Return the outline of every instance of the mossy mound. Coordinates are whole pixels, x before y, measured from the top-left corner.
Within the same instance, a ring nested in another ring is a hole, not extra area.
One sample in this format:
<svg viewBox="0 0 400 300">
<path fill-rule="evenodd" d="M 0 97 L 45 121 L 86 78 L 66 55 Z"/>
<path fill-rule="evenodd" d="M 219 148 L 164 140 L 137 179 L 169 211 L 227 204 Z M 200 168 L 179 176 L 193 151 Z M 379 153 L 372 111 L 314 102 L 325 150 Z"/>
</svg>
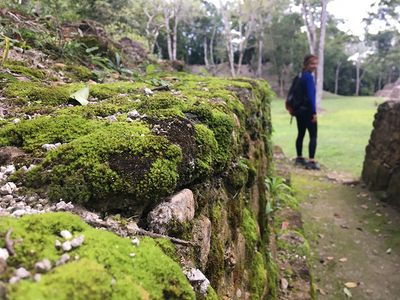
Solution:
<svg viewBox="0 0 400 300">
<path fill-rule="evenodd" d="M 22 280 L 16 284 L 7 284 L 7 299 L 13 300 L 26 299 L 51 299 L 55 300 L 74 299 L 96 300 L 105 299 L 195 299 L 194 293 L 189 283 L 183 274 L 178 264 L 166 255 L 157 244 L 157 241 L 147 238 L 141 238 L 139 246 L 133 246 L 129 239 L 119 237 L 112 233 L 94 229 L 80 220 L 79 217 L 66 213 L 50 213 L 38 215 L 25 216 L 20 219 L 8 218 L 0 218 L 0 233 L 4 236 L 8 228 L 13 228 L 12 239 L 16 241 L 14 247 L 17 255 L 9 258 L 7 272 L 0 276 L 2 280 L 6 280 L 12 273 L 15 268 L 23 267 L 35 275 L 34 264 L 46 258 L 50 260 L 53 266 L 62 254 L 61 250 L 56 250 L 55 241 L 63 239 L 59 236 L 61 230 L 68 230 L 75 236 L 84 235 L 85 239 L 83 245 L 70 252 L 71 260 L 65 264 L 54 268 L 49 272 L 42 275 L 40 282 L 35 282 L 31 279 Z M 169 249 L 175 248 L 170 242 L 162 240 L 163 246 Z M 4 237 L 0 243 L 0 247 L 4 247 Z M 130 255 L 135 252 L 135 256 Z"/>
<path fill-rule="evenodd" d="M 172 75 L 160 73 L 157 78 L 143 78 L 135 82 L 119 82 L 89 85 L 91 103 L 87 106 L 65 106 L 70 103 L 69 94 L 84 86 L 81 82 L 54 86 L 30 82 L 12 82 L 7 84 L 3 92 L 8 102 L 19 106 L 17 111 L 27 114 L 50 111 L 50 115 L 37 117 L 14 124 L 9 124 L 0 129 L 0 145 L 21 147 L 40 161 L 38 167 L 27 173 L 20 173 L 16 179 L 57 201 L 61 199 L 79 203 L 105 211 L 121 211 L 139 216 L 145 211 L 176 190 L 230 170 L 238 174 L 235 189 L 239 189 L 247 182 L 253 168 L 245 160 L 237 162 L 241 152 L 243 135 L 247 131 L 256 131 L 269 125 L 261 124 L 265 118 L 260 115 L 269 104 L 270 92 L 266 83 L 243 79 L 229 80 L 196 76 L 180 73 Z M 48 152 L 42 150 L 42 144 L 63 143 L 58 149 Z M 161 82 L 169 86 L 151 93 L 143 88 L 158 88 Z M 134 109 L 137 117 L 127 118 Z"/>
</svg>

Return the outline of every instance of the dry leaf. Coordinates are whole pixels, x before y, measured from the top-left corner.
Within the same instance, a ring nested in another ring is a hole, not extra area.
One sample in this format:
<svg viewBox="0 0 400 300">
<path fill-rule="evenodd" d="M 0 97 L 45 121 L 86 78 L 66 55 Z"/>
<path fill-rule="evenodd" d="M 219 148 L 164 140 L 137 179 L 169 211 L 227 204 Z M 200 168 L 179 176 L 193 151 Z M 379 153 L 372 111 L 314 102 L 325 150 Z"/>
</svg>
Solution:
<svg viewBox="0 0 400 300">
<path fill-rule="evenodd" d="M 389 254 L 391 254 L 392 250 L 390 247 L 389 249 L 387 249 L 386 253 Z"/>
<path fill-rule="evenodd" d="M 347 258 L 345 257 L 341 258 L 338 260 L 341 262 L 347 262 Z"/>
<path fill-rule="evenodd" d="M 345 283 L 345 286 L 348 288 L 355 288 L 359 285 L 357 283 L 353 282 L 349 282 Z"/>
<path fill-rule="evenodd" d="M 367 205 L 361 205 L 361 208 L 366 209 L 364 210 L 368 209 L 368 206 Z"/>
<path fill-rule="evenodd" d="M 335 258 L 333 256 L 329 256 L 328 255 L 327 260 L 331 261 Z"/>
<path fill-rule="evenodd" d="M 281 229 L 284 230 L 288 228 L 289 226 L 289 222 L 285 221 L 283 223 L 282 221 Z"/>
</svg>

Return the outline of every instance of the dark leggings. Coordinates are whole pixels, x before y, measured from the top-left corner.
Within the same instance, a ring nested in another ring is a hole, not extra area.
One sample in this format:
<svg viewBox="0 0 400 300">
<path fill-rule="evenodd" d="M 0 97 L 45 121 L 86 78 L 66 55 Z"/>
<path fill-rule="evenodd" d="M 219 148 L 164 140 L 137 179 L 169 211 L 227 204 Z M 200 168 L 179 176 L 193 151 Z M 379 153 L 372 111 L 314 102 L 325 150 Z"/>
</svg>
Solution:
<svg viewBox="0 0 400 300">
<path fill-rule="evenodd" d="M 296 146 L 297 154 L 298 157 L 302 157 L 302 152 L 304 136 L 305 136 L 306 130 L 308 130 L 310 139 L 309 146 L 309 157 L 310 159 L 314 159 L 316 150 L 317 142 L 317 122 L 314 123 L 310 120 L 312 120 L 312 116 L 307 115 L 305 116 L 300 116 L 296 117 L 298 130 L 298 134 L 296 142 Z"/>
</svg>

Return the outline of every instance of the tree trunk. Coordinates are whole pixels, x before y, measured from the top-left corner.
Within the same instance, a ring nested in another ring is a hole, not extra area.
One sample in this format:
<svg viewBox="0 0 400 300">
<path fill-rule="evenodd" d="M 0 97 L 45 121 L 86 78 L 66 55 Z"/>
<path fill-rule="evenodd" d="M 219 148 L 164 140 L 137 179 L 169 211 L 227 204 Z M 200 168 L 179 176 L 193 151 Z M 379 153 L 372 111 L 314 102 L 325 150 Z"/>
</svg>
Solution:
<svg viewBox="0 0 400 300">
<path fill-rule="evenodd" d="M 164 20 L 166 31 L 167 44 L 168 56 L 169 60 L 172 60 L 173 58 L 172 46 L 171 39 L 170 19 L 169 13 L 167 9 L 168 8 L 164 8 Z"/>
<path fill-rule="evenodd" d="M 337 95 L 338 94 L 339 82 L 340 69 L 342 62 L 338 62 L 336 66 L 335 81 L 335 89 L 334 93 Z"/>
<path fill-rule="evenodd" d="M 359 96 L 360 82 L 361 81 L 360 78 L 360 64 L 357 60 L 356 65 L 356 86 L 355 95 L 358 96 Z"/>
<path fill-rule="evenodd" d="M 207 68 L 209 66 L 208 55 L 208 48 L 207 37 L 204 37 L 203 43 L 204 55 L 204 62 Z"/>
<path fill-rule="evenodd" d="M 210 43 L 210 61 L 212 65 L 215 65 L 214 56 L 214 43 L 216 31 L 216 24 L 213 28 L 213 30 Z"/>
<path fill-rule="evenodd" d="M 177 60 L 177 31 L 179 20 L 177 15 L 175 15 L 174 18 L 174 25 L 172 37 L 172 48 L 173 60 Z"/>
<path fill-rule="evenodd" d="M 310 53 L 311 54 L 316 54 L 317 52 L 317 32 L 315 24 L 314 19 L 311 12 L 310 12 L 305 0 L 302 0 L 301 3 L 302 14 L 306 29 L 307 37 Z M 326 0 L 320 0 L 324 2 Z"/>
<path fill-rule="evenodd" d="M 263 42 L 263 33 L 261 33 L 258 43 L 258 54 L 257 71 L 257 77 L 260 78 L 262 77 L 262 66 Z"/>
<path fill-rule="evenodd" d="M 317 82 L 316 86 L 317 86 L 316 92 L 317 104 L 317 110 L 320 110 L 323 93 L 324 70 L 324 58 L 325 38 L 326 34 L 327 16 L 327 6 L 328 0 L 321 0 L 322 9 L 321 14 L 321 23 L 319 43 L 318 52 L 319 59 L 318 63 L 317 74 Z"/>
<path fill-rule="evenodd" d="M 239 40 L 240 40 L 239 45 L 239 58 L 236 73 L 236 75 L 240 75 L 242 62 L 243 58 L 243 54 L 244 50 L 243 51 L 244 45 L 245 40 L 243 39 L 242 30 L 242 22 L 240 16 L 239 18 L 239 35 L 240 33 Z"/>
<path fill-rule="evenodd" d="M 382 74 L 380 71 L 378 81 L 378 86 L 377 91 L 381 90 L 382 88 Z"/>
<path fill-rule="evenodd" d="M 227 14 L 228 13 L 226 8 L 222 3 L 222 1 L 220 2 L 221 6 L 222 20 L 224 28 L 225 36 L 225 44 L 227 51 L 230 68 L 232 78 L 233 77 L 235 77 L 234 55 L 233 46 L 232 47 L 231 27 L 229 17 Z"/>
</svg>

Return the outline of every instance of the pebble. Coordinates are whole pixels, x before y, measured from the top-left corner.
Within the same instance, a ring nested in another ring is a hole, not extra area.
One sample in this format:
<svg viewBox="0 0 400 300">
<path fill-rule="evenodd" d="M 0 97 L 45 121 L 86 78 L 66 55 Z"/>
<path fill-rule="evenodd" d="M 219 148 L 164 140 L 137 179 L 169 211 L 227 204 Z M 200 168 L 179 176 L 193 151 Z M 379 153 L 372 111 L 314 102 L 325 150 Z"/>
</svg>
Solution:
<svg viewBox="0 0 400 300">
<path fill-rule="evenodd" d="M 150 89 L 148 88 L 145 88 L 144 91 L 147 96 L 152 95 L 155 93 Z"/>
<path fill-rule="evenodd" d="M 56 149 L 62 145 L 61 143 L 58 143 L 54 144 L 46 144 L 42 145 L 42 148 L 46 151 L 48 152 L 49 151 Z"/>
<path fill-rule="evenodd" d="M 70 260 L 70 258 L 69 254 L 65 254 L 67 253 L 63 254 L 60 258 L 56 263 L 56 266 L 59 266 L 64 264 Z"/>
<path fill-rule="evenodd" d="M 41 279 L 42 275 L 40 274 L 35 274 L 33 278 L 35 282 L 39 282 Z"/>
<path fill-rule="evenodd" d="M 61 201 L 57 203 L 54 208 L 57 211 L 70 211 L 74 209 L 74 205 L 70 202 L 67 203 L 63 201 Z"/>
<path fill-rule="evenodd" d="M 13 174 L 16 170 L 15 166 L 13 165 L 8 165 L 3 172 L 5 175 L 9 175 Z"/>
<path fill-rule="evenodd" d="M 128 112 L 128 117 L 132 119 L 135 119 L 140 117 L 140 115 L 138 111 L 137 110 L 133 110 L 133 111 Z"/>
<path fill-rule="evenodd" d="M 71 250 L 72 248 L 71 242 L 69 241 L 67 241 L 63 243 L 62 246 L 63 251 L 67 252 Z"/>
<path fill-rule="evenodd" d="M 50 260 L 46 259 L 41 260 L 43 261 L 38 262 L 35 264 L 35 268 L 36 272 L 43 273 L 45 273 L 51 270 L 52 266 Z"/>
<path fill-rule="evenodd" d="M 130 255 L 129 253 L 130 257 L 135 257 L 137 255 L 134 253 L 130 253 Z"/>
<path fill-rule="evenodd" d="M 14 284 L 20 281 L 20 278 L 16 276 L 12 276 L 9 281 L 10 284 Z"/>
<path fill-rule="evenodd" d="M 84 237 L 85 236 L 81 235 L 77 237 L 72 240 L 71 243 L 72 248 L 76 248 L 82 245 L 84 241 Z"/>
<path fill-rule="evenodd" d="M 28 213 L 27 212 L 27 211 L 23 209 L 18 209 L 14 211 L 14 213 L 13 211 L 11 215 L 15 217 L 20 217 Z"/>
<path fill-rule="evenodd" d="M 117 122 L 118 120 L 116 116 L 114 115 L 110 115 L 112 116 L 108 116 L 107 119 L 109 122 Z"/>
<path fill-rule="evenodd" d="M 20 122 L 21 120 L 18 118 L 17 118 L 13 120 L 13 123 L 16 124 Z"/>
<path fill-rule="evenodd" d="M 16 184 L 12 182 L 8 182 L 0 188 L 0 193 L 3 195 L 10 195 L 15 191 L 17 190 Z"/>
<path fill-rule="evenodd" d="M 125 121 L 130 123 L 134 121 L 134 120 L 129 117 L 128 117 L 125 119 L 127 120 Z"/>
<path fill-rule="evenodd" d="M 30 277 L 31 274 L 26 269 L 22 267 L 19 268 L 14 271 L 14 276 L 18 277 L 18 278 L 22 279 Z"/>
<path fill-rule="evenodd" d="M 62 243 L 58 240 L 55 241 L 55 246 L 57 249 L 62 247 Z"/>
<path fill-rule="evenodd" d="M 4 248 L 0 248 L 0 259 L 3 259 L 5 261 L 8 259 L 9 255 L 8 250 Z"/>
<path fill-rule="evenodd" d="M 72 234 L 67 230 L 63 230 L 60 232 L 60 236 L 64 238 L 65 239 L 70 240 L 72 238 Z"/>
<path fill-rule="evenodd" d="M 140 242 L 138 238 L 136 237 L 134 237 L 131 242 L 133 242 L 131 243 L 135 246 L 139 246 Z"/>
</svg>

